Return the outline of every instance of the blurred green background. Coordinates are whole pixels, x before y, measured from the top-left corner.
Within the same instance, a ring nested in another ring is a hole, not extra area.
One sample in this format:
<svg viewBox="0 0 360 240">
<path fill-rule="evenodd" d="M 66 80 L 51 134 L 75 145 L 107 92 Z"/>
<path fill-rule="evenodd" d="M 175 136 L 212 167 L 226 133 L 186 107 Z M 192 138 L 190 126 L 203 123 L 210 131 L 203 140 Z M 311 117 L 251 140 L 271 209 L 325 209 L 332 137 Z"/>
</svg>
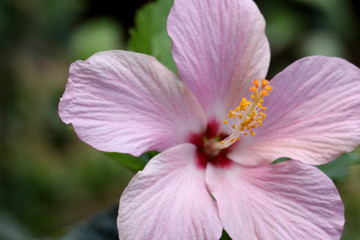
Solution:
<svg viewBox="0 0 360 240">
<path fill-rule="evenodd" d="M 123 3 L 119 1 L 116 5 L 112 1 L 78 0 L 0 0 L 0 193 L 0 239 L 8 240 L 17 239 L 55 239 L 69 230 L 74 224 L 110 206 L 116 205 L 123 190 L 134 174 L 114 160 L 81 142 L 70 128 L 61 122 L 57 114 L 57 105 L 65 87 L 70 63 L 78 59 L 85 59 L 97 51 L 113 49 L 131 49 L 155 55 L 170 68 L 175 69 L 168 52 L 170 45 L 165 33 L 166 16 L 173 0 L 160 0 L 161 4 L 150 3 L 146 0 L 134 0 Z M 360 5 L 358 0 L 283 0 L 261 1 L 257 2 L 267 22 L 267 34 L 271 45 L 272 57 L 269 78 L 297 59 L 309 55 L 323 55 L 343 57 L 360 67 Z M 360 164 L 353 164 L 346 178 L 335 181 L 346 207 L 346 221 L 343 239 L 347 240 L 360 239 Z"/>
</svg>

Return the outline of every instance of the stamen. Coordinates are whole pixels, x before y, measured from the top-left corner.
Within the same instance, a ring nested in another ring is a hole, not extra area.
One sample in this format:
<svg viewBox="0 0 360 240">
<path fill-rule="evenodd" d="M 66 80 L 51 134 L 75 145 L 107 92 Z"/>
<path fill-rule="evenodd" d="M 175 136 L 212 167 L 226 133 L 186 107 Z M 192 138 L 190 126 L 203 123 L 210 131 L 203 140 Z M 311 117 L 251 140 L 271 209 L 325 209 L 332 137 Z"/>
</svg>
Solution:
<svg viewBox="0 0 360 240">
<path fill-rule="evenodd" d="M 250 91 L 255 92 L 253 93 L 257 92 L 257 90 L 258 88 L 254 86 L 251 86 L 250 89 Z"/>
<path fill-rule="evenodd" d="M 265 87 L 265 90 L 268 91 L 272 91 L 273 87 L 272 89 L 272 86 L 269 85 Z"/>
<path fill-rule="evenodd" d="M 251 96 L 251 101 L 249 101 L 245 98 L 242 99 L 239 105 L 234 110 L 230 110 L 228 115 L 227 115 L 231 122 L 233 131 L 230 135 L 221 141 L 217 143 L 215 143 L 215 147 L 220 150 L 228 147 L 237 141 L 239 141 L 242 135 L 246 136 L 248 135 L 255 136 L 254 129 L 262 125 L 263 122 L 267 115 L 263 112 L 267 109 L 262 105 L 264 97 L 268 96 L 273 89 L 269 84 L 269 81 L 264 79 L 260 81 L 256 80 L 252 81 L 254 85 L 248 89 L 253 93 Z M 230 123 L 228 122 L 230 121 L 224 120 L 224 124 Z"/>
<path fill-rule="evenodd" d="M 261 90 L 261 95 L 264 96 L 268 96 L 269 94 L 270 93 L 264 90 L 262 92 Z"/>
<path fill-rule="evenodd" d="M 269 84 L 269 81 L 264 79 L 265 80 L 260 81 L 262 82 L 262 89 L 265 89 L 263 88 Z"/>
</svg>

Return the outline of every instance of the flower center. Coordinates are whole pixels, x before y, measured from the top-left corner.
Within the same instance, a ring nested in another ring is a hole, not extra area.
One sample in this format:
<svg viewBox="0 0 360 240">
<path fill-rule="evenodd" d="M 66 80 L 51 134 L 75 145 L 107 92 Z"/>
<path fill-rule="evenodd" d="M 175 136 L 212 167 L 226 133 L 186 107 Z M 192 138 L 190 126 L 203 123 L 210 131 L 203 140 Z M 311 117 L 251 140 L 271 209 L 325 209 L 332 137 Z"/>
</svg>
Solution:
<svg viewBox="0 0 360 240">
<path fill-rule="evenodd" d="M 221 140 L 227 135 L 219 134 L 219 123 L 215 120 L 211 120 L 213 121 L 209 121 L 207 128 L 205 132 L 200 134 L 191 134 L 189 137 L 189 142 L 194 144 L 197 148 L 196 153 L 196 163 L 199 168 L 205 169 L 208 163 L 215 165 L 215 166 L 225 168 L 231 166 L 232 161 L 226 157 L 228 148 L 223 150 L 214 148 L 220 139 Z"/>
<path fill-rule="evenodd" d="M 266 114 L 263 112 L 267 109 L 262 105 L 264 97 L 269 95 L 272 90 L 268 80 L 254 80 L 253 83 L 254 85 L 249 88 L 252 93 L 250 101 L 243 97 L 239 105 L 234 110 L 230 110 L 228 116 L 228 120 L 223 121 L 231 130 L 231 134 L 227 137 L 219 142 L 216 142 L 211 148 L 218 149 L 224 149 L 230 146 L 240 139 L 243 136 L 249 135 L 254 136 L 255 134 L 254 129 L 262 125 L 263 120 L 266 118 Z"/>
<path fill-rule="evenodd" d="M 232 165 L 232 161 L 226 156 L 231 149 L 230 146 L 239 140 L 243 136 L 249 135 L 254 136 L 254 129 L 262 125 L 263 120 L 267 117 L 264 112 L 267 108 L 262 105 L 264 97 L 269 95 L 272 90 L 272 88 L 267 80 L 253 80 L 254 85 L 249 88 L 252 93 L 250 101 L 245 98 L 242 99 L 239 105 L 233 110 L 229 110 L 228 119 L 223 122 L 229 128 L 231 133 L 227 137 L 222 133 L 219 134 L 219 125 L 217 121 L 211 121 L 208 123 L 207 130 L 202 134 L 194 134 L 190 135 L 189 142 L 190 142 L 197 146 L 196 158 L 198 167 L 205 169 L 207 164 L 210 163 L 218 167 L 226 168 Z"/>
</svg>

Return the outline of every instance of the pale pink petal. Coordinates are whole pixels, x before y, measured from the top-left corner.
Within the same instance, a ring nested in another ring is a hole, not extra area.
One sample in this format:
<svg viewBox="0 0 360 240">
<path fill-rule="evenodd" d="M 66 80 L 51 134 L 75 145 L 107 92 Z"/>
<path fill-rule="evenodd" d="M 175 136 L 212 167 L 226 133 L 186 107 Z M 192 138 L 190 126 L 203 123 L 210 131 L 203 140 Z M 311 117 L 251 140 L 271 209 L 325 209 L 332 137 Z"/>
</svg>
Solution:
<svg viewBox="0 0 360 240">
<path fill-rule="evenodd" d="M 360 69 L 342 59 L 316 56 L 302 59 L 294 63 L 276 76 L 270 82 L 273 87 L 273 92 L 264 99 L 263 105 L 267 107 L 266 113 L 267 117 L 264 121 L 262 126 L 255 129 L 256 137 L 244 137 L 242 143 L 236 145 L 235 150 L 228 156 L 234 160 L 246 164 L 257 164 L 261 162 L 272 161 L 280 157 L 287 157 L 311 164 L 324 164 L 337 158 L 340 154 L 353 150 L 360 142 Z"/>
<path fill-rule="evenodd" d="M 119 236 L 121 240 L 166 239 L 176 240 L 193 239 L 219 239 L 222 232 L 222 226 L 219 218 L 215 201 L 211 197 L 205 185 L 205 170 L 197 166 L 195 161 L 196 147 L 191 144 L 181 144 L 161 153 L 151 160 L 144 170 L 138 173 L 131 181 L 121 197 L 117 225 L 118 223 Z"/>
<path fill-rule="evenodd" d="M 210 190 L 217 202 L 221 220 L 225 229 L 233 239 L 264 239 L 268 240 L 289 239 L 306 240 L 313 239 L 333 240 L 340 239 L 344 223 L 344 208 L 339 195 L 332 181 L 317 168 L 295 161 L 288 161 L 277 164 L 254 167 L 245 167 L 234 163 L 231 168 L 223 169 L 210 165 L 206 173 L 206 181 Z"/>
<path fill-rule="evenodd" d="M 265 21 L 258 8 L 252 0 L 176 0 L 169 16 L 167 28 L 172 41 L 172 53 L 177 66 L 179 75 L 198 99 L 205 110 L 209 119 L 213 118 L 222 119 L 230 109 L 237 105 L 247 92 L 252 80 L 265 78 L 268 69 L 270 54 L 269 46 L 265 33 Z"/>
<path fill-rule="evenodd" d="M 59 103 L 59 114 L 64 123 L 71 123 L 79 137 L 85 142 L 102 151 L 120 152 L 138 155 L 146 151 L 153 150 L 162 151 L 177 144 L 188 141 L 189 134 L 202 132 L 206 126 L 206 119 L 200 105 L 191 93 L 175 74 L 169 71 L 153 57 L 137 53 L 122 51 L 109 51 L 97 53 L 85 61 L 77 61 L 71 65 L 69 78 L 65 92 Z"/>
</svg>

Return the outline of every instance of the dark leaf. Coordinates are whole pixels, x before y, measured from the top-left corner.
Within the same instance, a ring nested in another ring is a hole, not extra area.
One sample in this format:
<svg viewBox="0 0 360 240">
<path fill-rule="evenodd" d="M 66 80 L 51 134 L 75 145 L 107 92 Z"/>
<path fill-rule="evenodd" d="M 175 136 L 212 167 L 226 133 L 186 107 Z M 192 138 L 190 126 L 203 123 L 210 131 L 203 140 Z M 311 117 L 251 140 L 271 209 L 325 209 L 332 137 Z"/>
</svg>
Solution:
<svg viewBox="0 0 360 240">
<path fill-rule="evenodd" d="M 116 222 L 118 213 L 118 205 L 111 208 L 92 217 L 76 226 L 65 235 L 59 240 L 117 240 L 119 239 L 117 230 L 117 226 Z"/>
</svg>

